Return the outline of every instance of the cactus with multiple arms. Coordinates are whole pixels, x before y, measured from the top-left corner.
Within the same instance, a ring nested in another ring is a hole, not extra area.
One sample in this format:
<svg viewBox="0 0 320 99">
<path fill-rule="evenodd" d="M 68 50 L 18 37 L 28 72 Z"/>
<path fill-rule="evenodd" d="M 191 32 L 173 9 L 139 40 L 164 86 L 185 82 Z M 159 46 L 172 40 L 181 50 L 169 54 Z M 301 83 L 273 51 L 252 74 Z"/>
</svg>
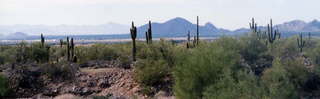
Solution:
<svg viewBox="0 0 320 99">
<path fill-rule="evenodd" d="M 281 37 L 281 35 L 279 31 L 278 30 L 274 30 L 273 28 L 272 19 L 270 21 L 270 25 L 269 23 L 267 27 L 268 39 L 269 43 L 271 43 L 272 44 L 276 39 L 278 35 L 279 40 Z"/>
<path fill-rule="evenodd" d="M 253 17 L 251 23 L 249 23 L 249 26 L 252 32 L 256 34 L 257 39 L 259 40 L 263 38 L 263 35 L 260 29 L 258 30 L 257 22 L 256 24 L 254 19 Z"/>
<path fill-rule="evenodd" d="M 298 38 L 297 39 L 297 43 L 298 47 L 300 50 L 301 53 L 303 51 L 303 47 L 304 47 L 306 42 L 303 40 L 303 38 L 302 33 L 300 33 Z"/>
<path fill-rule="evenodd" d="M 132 40 L 133 48 L 132 49 L 132 53 L 133 61 L 136 61 L 136 44 L 135 40 L 136 42 L 137 33 L 137 29 L 134 25 L 134 22 L 132 22 L 132 26 L 130 30 Z M 147 41 L 148 43 L 148 39 L 147 37 Z"/>
<path fill-rule="evenodd" d="M 253 17 L 251 23 L 249 23 L 250 28 L 253 32 L 257 33 L 258 32 L 257 27 L 257 22 L 256 24 L 254 19 Z"/>
</svg>

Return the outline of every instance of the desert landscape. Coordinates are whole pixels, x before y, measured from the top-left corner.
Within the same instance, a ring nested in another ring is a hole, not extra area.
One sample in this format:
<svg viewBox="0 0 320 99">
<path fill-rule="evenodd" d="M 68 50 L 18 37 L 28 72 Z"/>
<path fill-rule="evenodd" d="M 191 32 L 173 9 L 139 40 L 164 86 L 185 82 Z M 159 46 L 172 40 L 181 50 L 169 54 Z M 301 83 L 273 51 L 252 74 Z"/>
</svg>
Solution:
<svg viewBox="0 0 320 99">
<path fill-rule="evenodd" d="M 251 0 L 202 0 L 196 1 L 188 0 L 66 0 L 0 0 L 0 99 L 145 99 L 320 99 L 320 22 L 318 13 L 311 13 L 315 9 L 319 9 L 319 1 L 313 0 L 306 1 L 290 0 L 271 0 L 267 1 Z"/>
</svg>

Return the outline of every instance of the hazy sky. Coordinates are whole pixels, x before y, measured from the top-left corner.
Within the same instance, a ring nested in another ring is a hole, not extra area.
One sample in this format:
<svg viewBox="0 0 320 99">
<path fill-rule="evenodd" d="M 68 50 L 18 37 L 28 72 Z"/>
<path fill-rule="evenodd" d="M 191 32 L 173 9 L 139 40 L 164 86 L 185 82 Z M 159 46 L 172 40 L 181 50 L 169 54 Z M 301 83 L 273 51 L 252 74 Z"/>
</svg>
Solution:
<svg viewBox="0 0 320 99">
<path fill-rule="evenodd" d="M 256 18 L 260 24 L 266 24 L 270 18 L 274 18 L 274 23 L 281 23 L 287 21 L 298 19 L 309 21 L 316 19 L 320 19 L 320 0 L 0 0 L 0 25 L 25 24 L 35 24 L 58 25 L 62 24 L 85 25 L 105 24 L 111 22 L 130 25 L 130 23 L 133 19 L 138 25 L 145 24 L 149 20 L 160 22 L 162 22 L 175 17 L 182 17 L 194 22 L 196 20 L 196 16 L 199 15 L 201 24 L 205 24 L 207 22 L 211 22 L 221 28 L 234 29 L 243 27 L 247 27 L 248 23 L 252 16 Z"/>
</svg>

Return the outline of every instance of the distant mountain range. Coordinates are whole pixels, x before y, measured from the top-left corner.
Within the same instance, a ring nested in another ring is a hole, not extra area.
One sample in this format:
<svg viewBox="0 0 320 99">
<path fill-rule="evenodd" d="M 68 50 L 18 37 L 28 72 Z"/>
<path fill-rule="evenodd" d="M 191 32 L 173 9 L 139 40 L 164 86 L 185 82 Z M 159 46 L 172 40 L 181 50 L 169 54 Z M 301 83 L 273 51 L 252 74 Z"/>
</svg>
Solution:
<svg viewBox="0 0 320 99">
<path fill-rule="evenodd" d="M 152 28 L 153 34 L 157 35 L 161 35 L 178 36 L 183 36 L 187 35 L 188 31 L 190 31 L 190 33 L 195 34 L 196 32 L 196 24 L 194 24 L 187 20 L 179 17 L 172 19 L 163 23 L 152 23 Z M 225 29 L 219 28 L 218 28 L 211 23 L 209 22 L 202 26 L 199 26 L 199 32 L 200 32 L 202 36 L 208 35 L 218 35 L 224 33 L 230 33 L 231 31 Z M 140 26 L 138 29 L 138 34 L 140 34 L 145 35 L 143 34 L 147 31 L 148 25 L 149 24 L 147 24 Z"/>
<path fill-rule="evenodd" d="M 20 25 L 4 26 L 0 26 L 0 34 L 11 34 L 11 36 L 16 37 L 13 35 L 19 35 L 19 37 L 26 35 L 39 35 L 42 33 L 45 35 L 80 35 L 103 34 L 130 34 L 128 33 L 130 26 L 128 25 L 124 25 L 112 23 L 107 24 L 99 25 L 60 25 L 56 26 L 38 25 Z M 175 18 L 162 23 L 153 22 L 152 25 L 153 34 L 160 37 L 169 37 L 186 36 L 189 30 L 194 36 L 196 30 L 196 25 L 185 19 L 180 17 Z M 320 21 L 316 20 L 310 22 L 306 22 L 299 20 L 292 20 L 294 21 L 286 22 L 282 24 L 275 25 L 276 28 L 285 33 L 311 32 L 316 32 L 320 34 Z M 251 31 L 247 28 L 243 28 L 232 31 L 230 30 L 217 27 L 213 24 L 209 22 L 199 27 L 201 36 L 205 36 L 228 35 L 235 35 L 245 33 Z M 139 37 L 144 37 L 144 34 L 148 28 L 148 24 L 146 24 L 138 27 L 138 31 Z M 266 27 L 260 27 L 263 31 Z"/>
<path fill-rule="evenodd" d="M 43 25 L 14 25 L 6 26 L 0 25 L 0 34 L 10 34 L 18 32 L 22 32 L 27 34 L 30 35 L 39 35 L 42 33 L 45 35 L 81 35 L 100 34 L 123 34 L 127 33 L 128 29 L 130 28 L 129 25 L 125 25 L 113 23 L 107 23 L 109 24 L 95 25 L 59 25 L 55 26 Z"/>
</svg>

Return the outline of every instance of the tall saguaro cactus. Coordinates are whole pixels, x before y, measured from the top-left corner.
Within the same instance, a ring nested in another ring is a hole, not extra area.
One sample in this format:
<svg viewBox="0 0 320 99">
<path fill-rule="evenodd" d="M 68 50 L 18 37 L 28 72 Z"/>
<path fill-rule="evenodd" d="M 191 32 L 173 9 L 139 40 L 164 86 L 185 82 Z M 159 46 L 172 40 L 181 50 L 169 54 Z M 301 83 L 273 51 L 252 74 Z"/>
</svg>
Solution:
<svg viewBox="0 0 320 99">
<path fill-rule="evenodd" d="M 263 34 L 262 34 L 260 29 L 258 30 L 257 22 L 256 24 L 254 18 L 252 18 L 251 23 L 249 23 L 250 28 L 252 32 L 256 34 L 257 39 L 259 40 L 263 38 Z"/>
<path fill-rule="evenodd" d="M 63 41 L 64 40 L 60 39 L 60 48 L 64 47 L 63 46 Z"/>
<path fill-rule="evenodd" d="M 70 42 L 71 44 L 70 43 L 71 47 L 70 45 L 71 55 L 72 60 L 73 62 L 74 54 L 74 41 L 72 37 Z"/>
<path fill-rule="evenodd" d="M 41 47 L 44 47 L 45 39 L 42 33 L 41 35 Z"/>
<path fill-rule="evenodd" d="M 279 40 L 281 37 L 281 35 L 279 31 L 278 30 L 274 30 L 273 28 L 272 19 L 270 21 L 270 25 L 269 23 L 267 27 L 268 39 L 269 43 L 271 43 L 272 44 L 276 39 L 278 35 Z"/>
<path fill-rule="evenodd" d="M 303 50 L 303 46 L 304 47 L 306 42 L 303 40 L 303 38 L 302 33 L 300 33 L 298 38 L 297 39 L 297 43 L 299 50 L 300 48 L 300 54 Z"/>
<path fill-rule="evenodd" d="M 132 26 L 130 30 L 132 41 L 133 46 L 132 49 L 132 53 L 133 61 L 136 61 L 136 44 L 135 40 L 136 42 L 137 33 L 137 29 L 134 25 L 134 22 L 132 22 Z M 147 41 L 148 43 L 148 38 Z"/>
<path fill-rule="evenodd" d="M 196 43 L 199 44 L 199 16 L 197 16 L 197 34 Z"/>
<path fill-rule="evenodd" d="M 147 40 L 147 43 L 152 43 L 152 26 L 151 21 L 149 21 L 147 33 L 146 31 Z"/>
<path fill-rule="evenodd" d="M 190 43 L 189 45 L 191 37 L 190 36 L 190 31 L 188 31 L 187 38 L 187 48 L 190 48 Z"/>
<path fill-rule="evenodd" d="M 308 36 L 309 42 L 311 39 L 311 33 L 309 31 Z"/>
<path fill-rule="evenodd" d="M 253 32 L 257 33 L 255 32 L 258 32 L 257 27 L 257 22 L 256 24 L 254 19 L 253 17 L 251 23 L 249 23 L 250 28 Z"/>
<path fill-rule="evenodd" d="M 67 61 L 70 61 L 70 46 L 69 37 L 67 37 Z"/>
<path fill-rule="evenodd" d="M 145 32 L 146 43 L 149 44 L 149 40 L 148 31 Z"/>
</svg>

